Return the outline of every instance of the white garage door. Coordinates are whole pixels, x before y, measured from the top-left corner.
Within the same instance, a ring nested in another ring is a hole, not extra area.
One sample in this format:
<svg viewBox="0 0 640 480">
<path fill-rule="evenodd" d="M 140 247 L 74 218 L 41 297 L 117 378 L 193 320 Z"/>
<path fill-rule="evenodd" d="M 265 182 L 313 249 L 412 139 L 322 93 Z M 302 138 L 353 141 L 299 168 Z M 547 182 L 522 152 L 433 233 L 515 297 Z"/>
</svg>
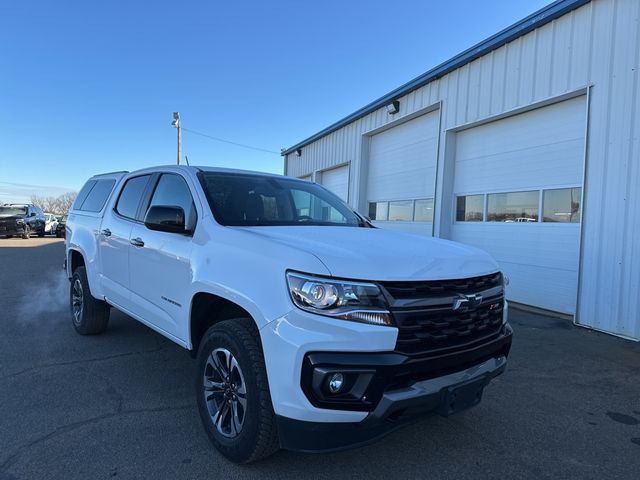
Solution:
<svg viewBox="0 0 640 480">
<path fill-rule="evenodd" d="M 366 187 L 369 215 L 378 226 L 427 235 L 432 235 L 433 210 L 439 127 L 439 111 L 433 111 L 372 136 L 370 140 L 368 169 Z"/>
<path fill-rule="evenodd" d="M 511 281 L 506 296 L 513 301 L 568 314 L 575 314 L 578 276 L 581 209 L 581 191 L 584 160 L 586 104 L 582 96 L 460 132 L 456 136 L 456 153 L 454 187 L 455 215 L 451 236 L 454 240 L 480 247 L 492 254 Z"/>
<path fill-rule="evenodd" d="M 341 198 L 346 202 L 348 201 L 349 177 L 349 168 L 348 164 L 343 166 L 324 171 L 319 174 L 319 182 L 328 189 L 330 190 Z"/>
</svg>

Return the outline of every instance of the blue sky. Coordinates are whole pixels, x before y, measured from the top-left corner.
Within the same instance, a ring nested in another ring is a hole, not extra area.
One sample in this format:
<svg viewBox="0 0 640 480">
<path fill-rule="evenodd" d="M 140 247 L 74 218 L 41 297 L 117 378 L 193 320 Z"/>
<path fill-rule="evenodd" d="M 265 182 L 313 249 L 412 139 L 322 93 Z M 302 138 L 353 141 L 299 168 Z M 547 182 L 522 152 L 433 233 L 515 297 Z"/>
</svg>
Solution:
<svg viewBox="0 0 640 480">
<path fill-rule="evenodd" d="M 88 176 L 105 171 L 128 170 L 175 162 L 175 130 L 170 127 L 171 113 L 180 110 L 184 127 L 233 141 L 275 151 L 294 144 L 385 93 L 545 5 L 549 0 L 513 0 L 275 1 L 85 1 L 23 1 L 2 2 L 0 12 L 0 202 L 24 200 L 30 191 L 46 196 L 80 188 Z M 283 172 L 280 155 L 243 149 L 184 132 L 183 151 L 194 164 Z"/>
</svg>

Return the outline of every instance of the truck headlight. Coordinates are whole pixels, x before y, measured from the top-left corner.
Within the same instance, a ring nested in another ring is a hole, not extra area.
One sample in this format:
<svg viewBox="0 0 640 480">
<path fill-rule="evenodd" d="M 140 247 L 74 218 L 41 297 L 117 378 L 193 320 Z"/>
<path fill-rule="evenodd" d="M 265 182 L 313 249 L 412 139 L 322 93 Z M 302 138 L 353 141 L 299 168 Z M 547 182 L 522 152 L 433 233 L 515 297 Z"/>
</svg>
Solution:
<svg viewBox="0 0 640 480">
<path fill-rule="evenodd" d="M 292 272 L 287 272 L 286 276 L 290 295 L 295 305 L 303 310 L 326 316 L 376 325 L 384 325 L 389 326 L 393 324 L 390 312 L 388 310 L 386 301 L 380 290 L 375 284 L 369 283 L 318 277 Z"/>
<path fill-rule="evenodd" d="M 17 219 L 16 221 L 17 225 L 22 225 L 24 224 L 24 220 L 20 219 Z"/>
</svg>

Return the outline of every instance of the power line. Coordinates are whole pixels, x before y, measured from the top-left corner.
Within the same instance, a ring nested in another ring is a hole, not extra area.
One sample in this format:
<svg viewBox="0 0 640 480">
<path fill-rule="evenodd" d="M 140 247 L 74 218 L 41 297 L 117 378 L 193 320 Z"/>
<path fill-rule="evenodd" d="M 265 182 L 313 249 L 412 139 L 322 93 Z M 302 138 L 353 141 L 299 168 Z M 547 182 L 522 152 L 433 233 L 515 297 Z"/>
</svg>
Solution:
<svg viewBox="0 0 640 480">
<path fill-rule="evenodd" d="M 220 138 L 186 128 L 182 126 L 182 130 L 188 132 L 214 140 L 220 142 L 225 143 L 244 148 L 262 152 L 280 155 L 280 152 L 278 152 L 258 147 L 248 145 Z"/>
</svg>

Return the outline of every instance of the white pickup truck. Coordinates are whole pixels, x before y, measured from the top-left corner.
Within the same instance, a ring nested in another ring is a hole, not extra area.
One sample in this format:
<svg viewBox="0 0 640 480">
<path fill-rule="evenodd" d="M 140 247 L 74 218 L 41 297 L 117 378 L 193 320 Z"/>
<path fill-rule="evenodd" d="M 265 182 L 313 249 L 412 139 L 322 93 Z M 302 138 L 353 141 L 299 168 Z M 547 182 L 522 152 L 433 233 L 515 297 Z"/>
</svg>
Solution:
<svg viewBox="0 0 640 480">
<path fill-rule="evenodd" d="M 478 404 L 485 386 L 505 369 L 512 338 L 504 292 L 505 281 L 495 262 L 485 252 L 456 243 L 378 229 L 329 191 L 318 184 L 276 175 L 202 167 L 171 166 L 93 176 L 83 188 L 68 215 L 65 264 L 69 279 L 72 320 L 78 334 L 101 334 L 107 327 L 110 307 L 117 308 L 192 352 L 197 359 L 196 396 L 201 419 L 212 443 L 230 460 L 245 463 L 268 456 L 280 448 L 309 452 L 329 451 L 366 444 L 421 415 L 437 413 L 446 416 Z"/>
</svg>

